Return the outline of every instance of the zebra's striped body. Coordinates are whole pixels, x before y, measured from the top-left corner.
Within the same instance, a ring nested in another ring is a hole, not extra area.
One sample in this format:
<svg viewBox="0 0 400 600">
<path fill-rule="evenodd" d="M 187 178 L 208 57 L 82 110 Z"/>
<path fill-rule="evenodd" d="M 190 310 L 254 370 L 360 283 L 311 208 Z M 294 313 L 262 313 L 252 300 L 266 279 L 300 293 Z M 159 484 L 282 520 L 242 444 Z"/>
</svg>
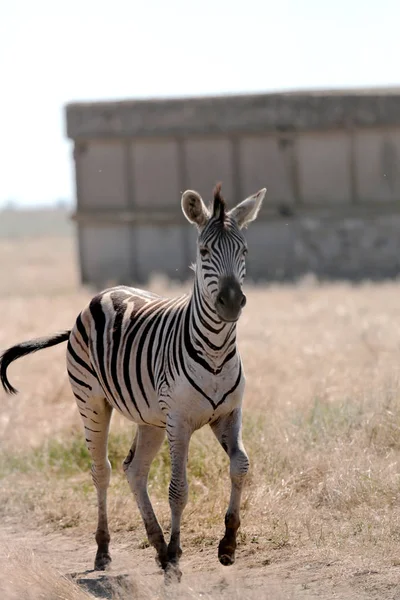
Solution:
<svg viewBox="0 0 400 600">
<path fill-rule="evenodd" d="M 246 200 L 228 214 L 218 188 L 215 193 L 212 214 L 208 211 L 197 193 L 189 191 L 182 196 L 182 207 L 187 218 L 196 224 L 200 232 L 193 290 L 189 295 L 173 299 L 163 298 L 145 291 L 123 286 L 112 288 L 94 297 L 79 315 L 72 330 L 60 336 L 26 343 L 7 350 L 1 359 L 0 376 L 6 391 L 15 391 L 7 380 L 6 369 L 12 360 L 37 349 L 68 339 L 67 366 L 71 384 L 84 425 L 87 445 L 93 460 L 92 473 L 98 494 L 99 516 L 96 538 L 98 545 L 95 567 L 103 570 L 110 561 L 106 501 L 111 469 L 107 454 L 107 440 L 112 408 L 138 424 L 137 434 L 124 464 L 129 483 L 138 503 L 151 544 L 156 548 L 159 562 L 166 572 L 180 575 L 178 565 L 180 554 L 180 520 L 187 498 L 186 464 L 190 437 L 195 430 L 209 423 L 231 460 L 232 495 L 226 518 L 226 532 L 219 548 L 219 559 L 224 564 L 232 564 L 235 552 L 241 490 L 248 467 L 248 459 L 241 440 L 241 406 L 244 387 L 244 375 L 236 344 L 236 323 L 245 301 L 241 286 L 245 273 L 245 241 L 240 228 L 255 218 L 265 193 L 265 189 Z M 172 516 L 171 539 L 168 547 L 147 495 L 147 479 L 150 466 L 167 432 L 170 447 L 172 472 L 169 496 Z"/>
<path fill-rule="evenodd" d="M 81 413 L 85 413 L 85 404 L 91 395 L 104 395 L 111 406 L 136 423 L 166 428 L 168 415 L 175 413 L 184 414 L 192 423 L 195 430 L 236 407 L 237 395 L 241 396 L 243 385 L 241 362 L 235 345 L 235 324 L 219 324 L 214 333 L 194 317 L 196 309 L 194 295 L 171 300 L 151 295 L 141 290 L 120 286 L 106 291 L 95 297 L 79 316 L 69 338 L 68 347 L 68 371 Z"/>
</svg>

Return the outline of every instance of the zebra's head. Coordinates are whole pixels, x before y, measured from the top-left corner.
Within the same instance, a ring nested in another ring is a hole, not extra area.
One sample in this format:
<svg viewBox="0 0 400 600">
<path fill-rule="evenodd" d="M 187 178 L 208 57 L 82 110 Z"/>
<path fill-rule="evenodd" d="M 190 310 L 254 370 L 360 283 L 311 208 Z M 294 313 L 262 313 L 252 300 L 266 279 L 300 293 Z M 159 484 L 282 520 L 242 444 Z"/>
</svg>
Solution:
<svg viewBox="0 0 400 600">
<path fill-rule="evenodd" d="M 183 211 L 187 219 L 197 226 L 199 233 L 197 247 L 196 270 L 197 280 L 208 302 L 214 309 L 221 320 L 227 322 L 233 322 L 237 321 L 246 302 L 246 298 L 242 291 L 242 286 L 246 271 L 245 258 L 247 251 L 247 245 L 243 234 L 241 230 L 256 218 L 266 192 L 265 188 L 249 197 L 228 212 L 224 198 L 221 194 L 221 184 L 215 187 L 213 201 L 209 208 L 206 207 L 201 197 L 196 191 L 188 190 L 183 193 L 181 202 Z"/>
</svg>

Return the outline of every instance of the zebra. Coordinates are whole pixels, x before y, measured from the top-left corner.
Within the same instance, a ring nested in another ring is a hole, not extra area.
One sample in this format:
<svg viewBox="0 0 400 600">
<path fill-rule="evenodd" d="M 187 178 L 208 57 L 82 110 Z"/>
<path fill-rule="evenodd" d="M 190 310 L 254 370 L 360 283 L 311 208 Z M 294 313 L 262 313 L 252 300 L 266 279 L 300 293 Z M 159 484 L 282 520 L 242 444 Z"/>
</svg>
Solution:
<svg viewBox="0 0 400 600">
<path fill-rule="evenodd" d="M 208 424 L 230 459 L 231 496 L 225 518 L 225 533 L 218 546 L 218 560 L 225 566 L 234 564 L 237 532 L 240 525 L 240 504 L 243 485 L 249 468 L 249 460 L 242 441 L 242 400 L 245 384 L 245 377 L 236 341 L 236 325 L 246 301 L 242 288 L 244 278 L 247 246 L 242 229 L 256 218 L 266 193 L 265 187 L 228 211 L 218 183 L 208 208 L 199 193 L 192 190 L 185 191 L 181 198 L 181 207 L 188 221 L 197 227 L 198 233 L 194 280 L 191 293 L 172 299 L 161 297 L 150 292 L 121 285 L 110 288 L 93 297 L 78 316 L 72 329 L 19 344 L 7 349 L 0 358 L 0 379 L 6 393 L 18 393 L 8 380 L 7 369 L 11 362 L 30 353 L 67 341 L 67 369 L 70 382 L 84 426 L 87 447 L 92 459 L 92 478 L 97 491 L 98 521 L 95 537 L 97 547 L 94 570 L 105 570 L 111 561 L 109 548 L 110 538 L 107 517 L 107 494 L 111 473 L 107 444 L 111 416 L 114 408 L 137 425 L 136 434 L 123 467 L 143 520 L 149 542 L 156 549 L 156 560 L 167 577 L 181 579 L 179 560 L 181 556 L 180 534 L 181 518 L 188 499 L 187 465 L 189 442 L 194 431 Z M 148 495 L 147 484 L 150 467 L 166 435 L 169 445 L 171 468 L 169 499 L 171 518 L 170 540 L 167 544 Z"/>
</svg>

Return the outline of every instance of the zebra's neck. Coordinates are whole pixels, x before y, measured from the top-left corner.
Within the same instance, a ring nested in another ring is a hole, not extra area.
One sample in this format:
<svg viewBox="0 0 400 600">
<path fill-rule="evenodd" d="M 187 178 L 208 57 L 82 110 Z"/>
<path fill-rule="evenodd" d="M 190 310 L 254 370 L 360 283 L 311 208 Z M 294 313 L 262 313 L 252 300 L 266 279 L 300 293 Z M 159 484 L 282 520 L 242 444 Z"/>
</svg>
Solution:
<svg viewBox="0 0 400 600">
<path fill-rule="evenodd" d="M 188 303 L 187 308 L 185 329 L 186 333 L 186 338 L 185 343 L 191 350 L 190 354 L 197 355 L 196 362 L 200 362 L 208 370 L 215 373 L 219 373 L 224 365 L 236 355 L 236 323 L 226 323 L 221 321 L 212 305 L 202 292 L 196 277 L 194 285 L 193 291 Z"/>
</svg>

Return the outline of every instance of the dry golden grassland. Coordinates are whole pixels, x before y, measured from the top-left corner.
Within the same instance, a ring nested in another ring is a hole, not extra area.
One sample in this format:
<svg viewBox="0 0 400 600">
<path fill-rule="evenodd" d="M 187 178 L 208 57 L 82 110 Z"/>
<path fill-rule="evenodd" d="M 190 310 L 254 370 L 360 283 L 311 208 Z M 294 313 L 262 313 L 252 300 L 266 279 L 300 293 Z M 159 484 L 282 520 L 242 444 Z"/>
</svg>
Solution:
<svg viewBox="0 0 400 600">
<path fill-rule="evenodd" d="M 251 473 L 245 492 L 236 566 L 225 569 L 218 564 L 216 554 L 229 494 L 228 461 L 207 427 L 194 435 L 189 460 L 190 499 L 182 522 L 184 580 L 179 590 L 164 590 L 139 514 L 121 470 L 121 463 L 129 449 L 135 426 L 114 415 L 109 453 L 114 468 L 109 503 L 113 564 L 110 576 L 85 572 L 92 567 L 95 549 L 96 502 L 80 420 L 67 381 L 64 361 L 65 345 L 20 360 L 10 368 L 10 378 L 21 394 L 11 398 L 0 392 L 0 586 L 2 599 L 77 599 L 93 597 L 144 598 L 398 598 L 400 594 L 400 393 L 399 378 L 400 334 L 400 283 L 318 284 L 309 278 L 295 285 L 246 286 L 248 302 L 239 326 L 239 343 L 247 377 L 244 417 L 244 441 L 251 460 Z M 93 292 L 79 288 L 76 271 L 74 238 L 63 234 L 54 238 L 0 239 L 0 348 L 69 327 Z M 160 521 L 167 531 L 170 522 L 167 492 L 170 469 L 166 445 L 152 467 L 150 489 Z M 182 289 L 158 279 L 150 283 L 151 290 L 176 295 Z"/>
</svg>

